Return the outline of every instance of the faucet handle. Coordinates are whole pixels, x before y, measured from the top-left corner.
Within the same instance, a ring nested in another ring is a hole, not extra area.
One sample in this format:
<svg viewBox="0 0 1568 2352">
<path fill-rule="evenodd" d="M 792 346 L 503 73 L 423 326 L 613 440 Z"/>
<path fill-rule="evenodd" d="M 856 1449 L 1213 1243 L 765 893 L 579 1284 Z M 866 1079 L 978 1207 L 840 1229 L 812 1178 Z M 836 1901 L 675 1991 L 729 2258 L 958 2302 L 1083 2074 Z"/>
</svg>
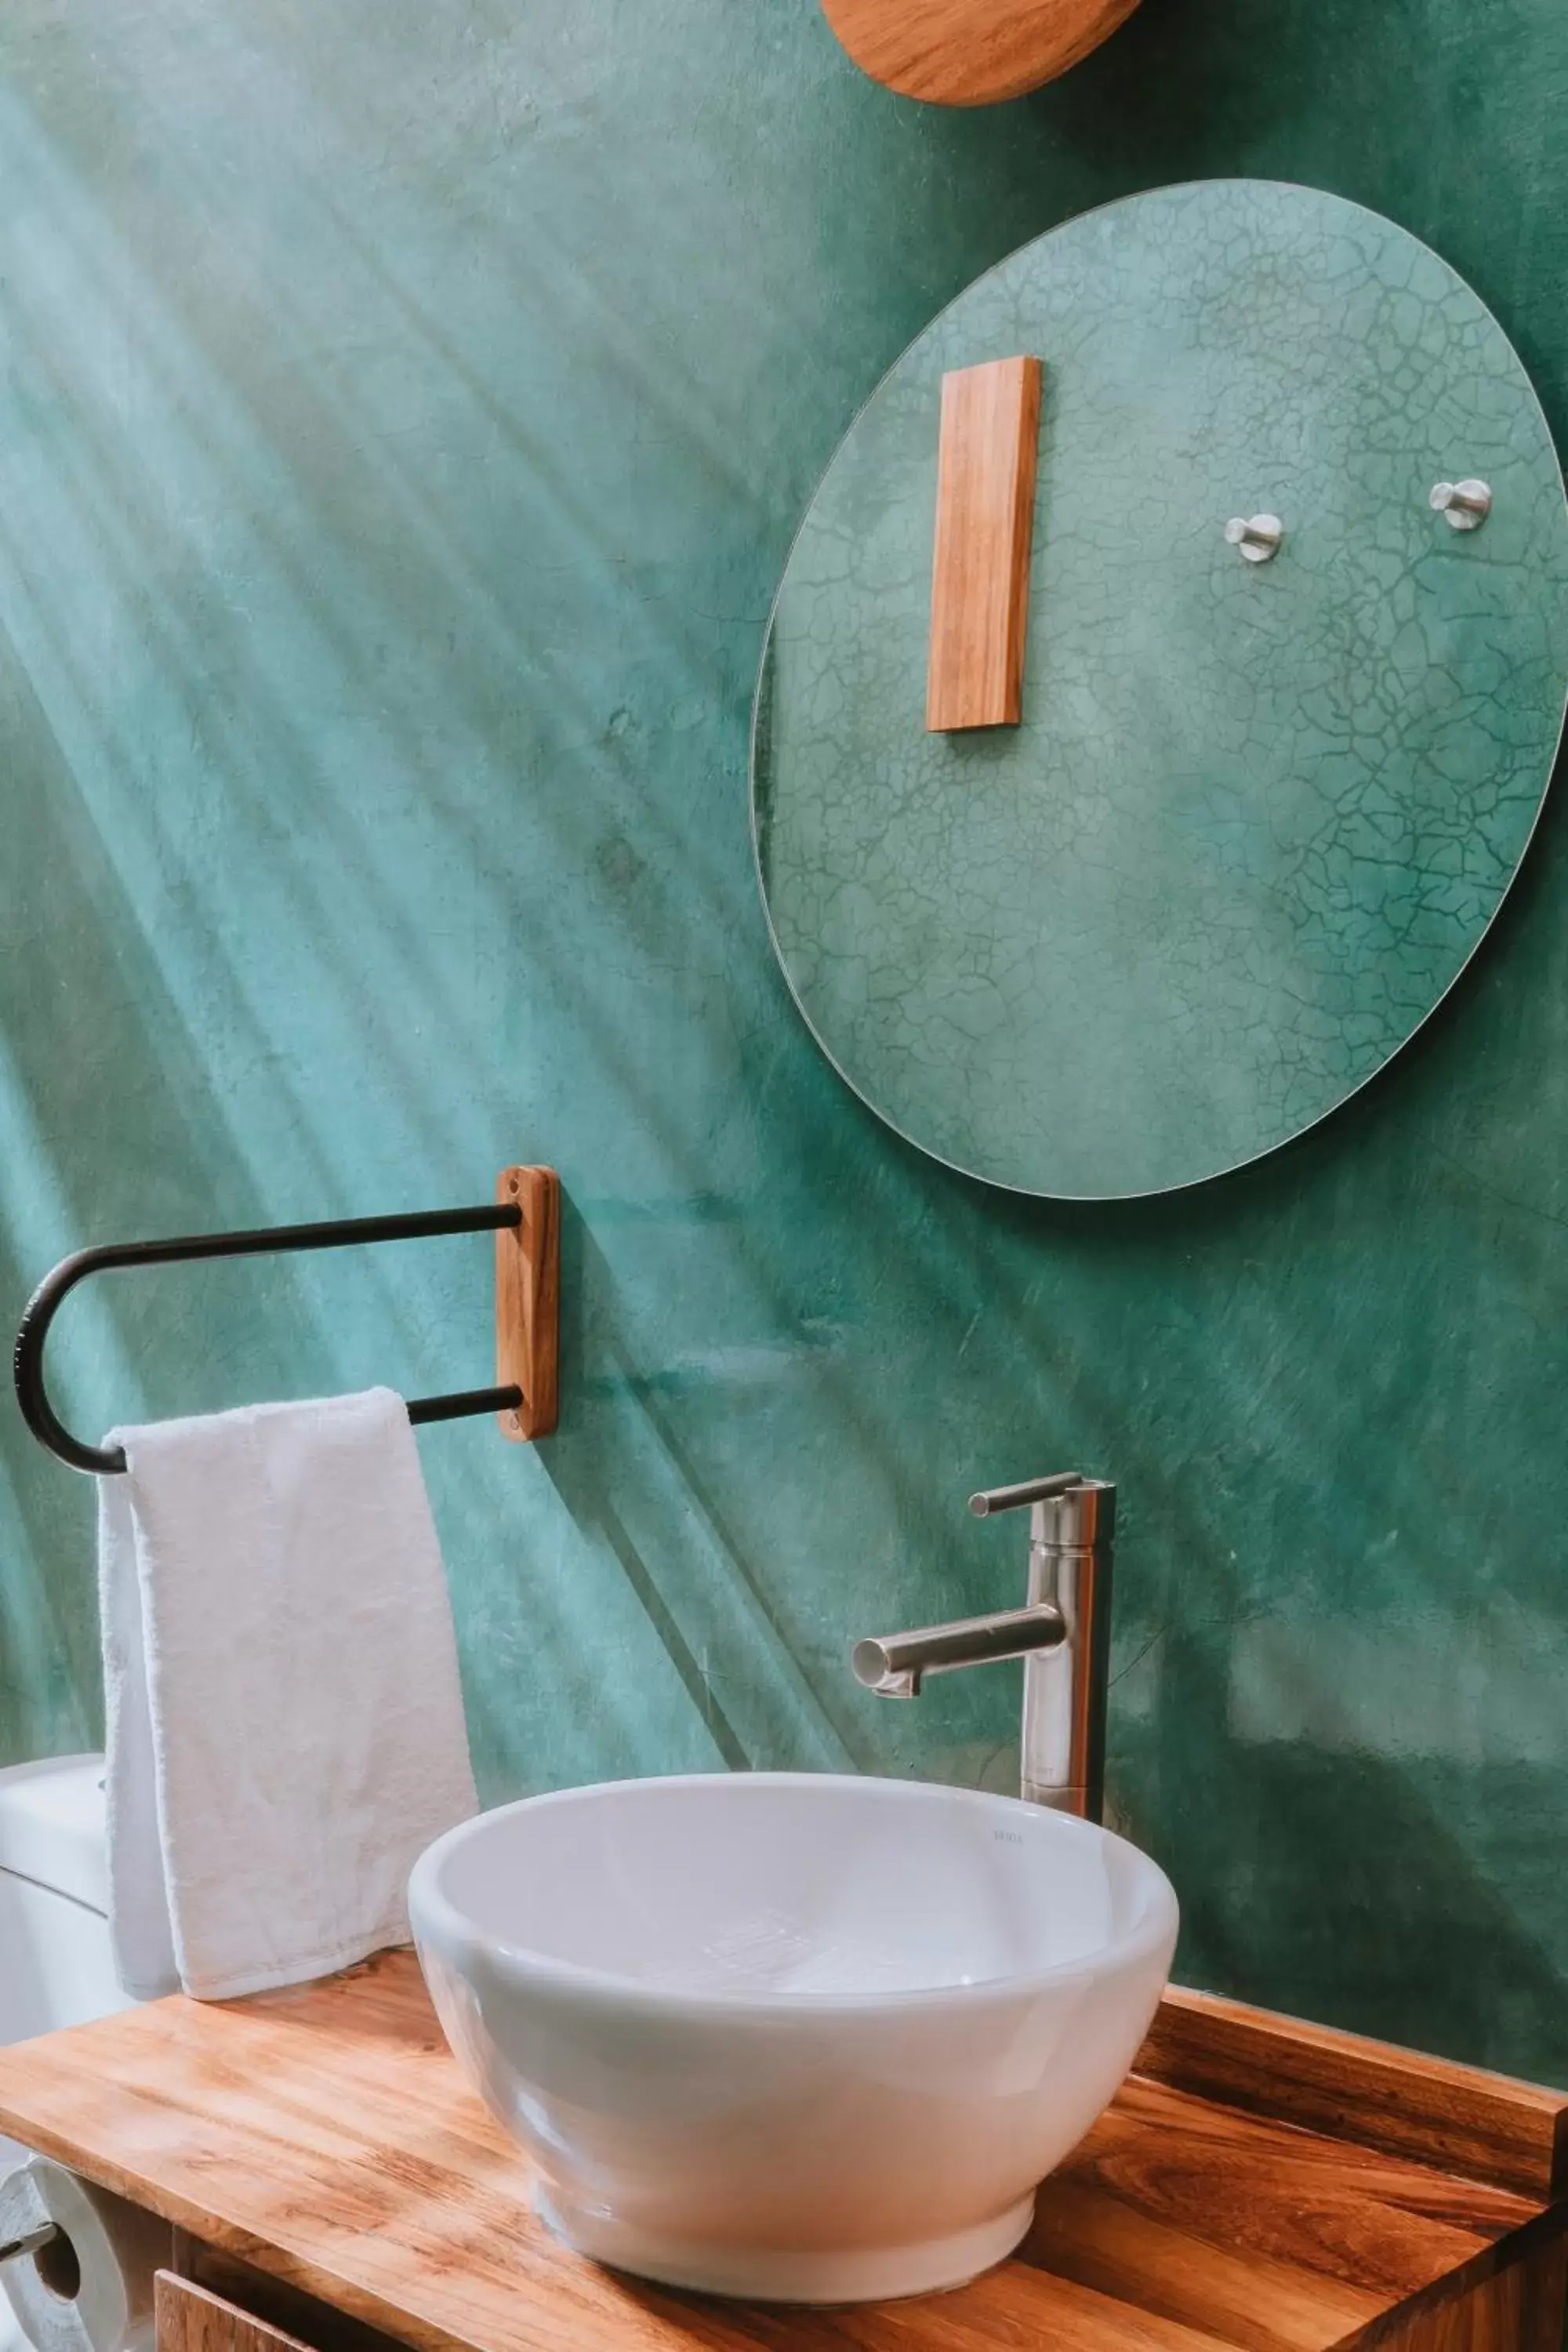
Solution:
<svg viewBox="0 0 1568 2352">
<path fill-rule="evenodd" d="M 1038 1479 L 978 1492 L 968 1497 L 971 1513 L 982 1517 L 996 1512 L 1020 1507 L 1069 1493 L 1089 1483 L 1077 1471 L 1053 1475 Z"/>
</svg>

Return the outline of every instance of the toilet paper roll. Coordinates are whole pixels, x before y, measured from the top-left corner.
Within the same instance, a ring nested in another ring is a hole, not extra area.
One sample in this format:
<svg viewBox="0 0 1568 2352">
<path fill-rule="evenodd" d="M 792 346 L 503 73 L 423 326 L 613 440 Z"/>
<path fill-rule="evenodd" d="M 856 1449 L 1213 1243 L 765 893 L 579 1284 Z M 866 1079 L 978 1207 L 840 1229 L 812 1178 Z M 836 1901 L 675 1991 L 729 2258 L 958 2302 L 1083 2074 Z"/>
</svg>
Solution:
<svg viewBox="0 0 1568 2352">
<path fill-rule="evenodd" d="M 46 2158 L 32 2158 L 0 2180 L 0 2245 L 25 2240 L 50 2223 L 60 2233 L 37 2252 L 0 2263 L 0 2286 L 27 2344 L 39 2352 L 152 2352 L 155 2273 L 172 2262 L 172 2232 L 168 2225 Z"/>
</svg>

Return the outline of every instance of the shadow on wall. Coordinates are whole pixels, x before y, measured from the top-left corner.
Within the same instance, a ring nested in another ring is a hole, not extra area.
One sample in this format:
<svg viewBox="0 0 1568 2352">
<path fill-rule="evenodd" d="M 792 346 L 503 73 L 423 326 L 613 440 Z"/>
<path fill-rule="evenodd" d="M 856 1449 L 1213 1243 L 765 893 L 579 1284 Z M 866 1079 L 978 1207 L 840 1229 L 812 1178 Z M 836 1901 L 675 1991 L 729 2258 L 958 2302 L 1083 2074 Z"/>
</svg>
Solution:
<svg viewBox="0 0 1568 2352">
<path fill-rule="evenodd" d="M 564 1392 L 561 1430 L 541 1451 L 541 1462 L 574 1525 L 588 1541 L 607 1545 L 725 1769 L 777 1767 L 849 1771 L 876 1768 L 837 1633 L 828 1629 L 829 1656 L 776 1571 L 777 1544 L 769 1538 L 783 1493 L 796 1489 L 769 1455 L 763 1419 L 784 1385 L 798 1387 L 819 1412 L 826 1402 L 846 1448 L 857 1460 L 881 1462 L 896 1484 L 899 1457 L 855 1387 L 827 1330 L 789 1332 L 794 1307 L 779 1291 L 763 1230 L 721 1202 L 692 1196 L 677 1223 L 716 1243 L 726 1227 L 727 1256 L 752 1286 L 773 1286 L 761 1324 L 775 1337 L 738 1345 L 700 1343 L 679 1358 L 635 1330 L 636 1310 L 604 1249 L 569 1201 L 563 1227 L 563 1356 L 583 1370 Z M 705 1433 L 687 1425 L 717 1411 L 731 1425 L 731 1444 L 758 1448 L 738 1513 L 699 1458 Z M 664 1221 L 656 1212 L 628 1218 L 633 1242 L 659 1254 Z M 850 1582 L 835 1577 L 847 1608 L 862 1605 Z"/>
<path fill-rule="evenodd" d="M 1262 44 L 1247 0 L 1149 0 L 1115 40 L 1056 88 L 984 118 L 943 118 L 886 97 L 842 59 L 816 9 L 513 4 L 482 16 L 394 0 L 125 11 L 89 1 L 0 23 L 0 267 L 9 362 L 0 380 L 0 697 L 8 738 L 0 1029 L 0 1297 L 10 1313 L 51 1259 L 83 1240 L 479 1199 L 506 1161 L 550 1160 L 567 1187 L 563 1426 L 536 1450 L 451 1423 L 422 1448 L 453 1586 L 476 1755 L 488 1798 L 615 1772 L 792 1764 L 971 1777 L 1016 1735 L 1016 1670 L 944 1678 L 914 1707 L 862 1698 L 847 1675 L 849 1637 L 1016 1600 L 1023 1553 L 964 1513 L 972 1486 L 1076 1465 L 1121 1486 L 1113 1759 L 1118 1797 L 1185 1900 L 1184 1969 L 1230 1990 L 1545 2072 L 1564 2058 L 1551 1953 L 1568 1948 L 1568 1897 L 1554 1885 L 1568 1733 L 1521 1756 L 1381 1748 L 1369 1698 L 1337 1747 L 1295 1661 L 1393 1624 L 1414 1664 L 1471 1644 L 1489 1692 L 1557 1689 L 1567 1668 L 1559 1399 L 1568 1288 L 1568 941 L 1559 824 L 1457 1003 L 1355 1108 L 1289 1154 L 1192 1197 L 1077 1211 L 988 1193 L 891 1139 L 820 1060 L 770 962 L 745 839 L 745 724 L 763 616 L 794 523 L 858 400 L 935 307 L 1002 252 L 1089 202 L 1218 167 L 1334 184 L 1498 273 L 1535 237 L 1534 298 L 1500 310 L 1549 333 L 1552 212 L 1525 205 L 1527 142 L 1554 122 L 1546 100 L 1461 150 L 1456 111 L 1479 75 L 1487 121 L 1552 78 L 1486 79 L 1555 36 L 1552 0 L 1422 0 L 1366 18 L 1349 0 L 1286 0 Z M 460 1384 L 489 1324 L 488 1251 L 468 1244 L 97 1285 L 60 1328 L 60 1399 L 79 1423 L 405 1378 L 411 1391 Z M 46 1460 L 7 1413 L 0 1435 L 10 1510 L 0 1584 L 0 1755 L 82 1744 L 97 1706 L 89 1486 Z M 1505 1591 L 1542 1631 L 1523 1665 L 1488 1627 Z M 1435 106 L 1403 105 L 1426 26 Z"/>
<path fill-rule="evenodd" d="M 52 1257 L 87 1234 L 110 1238 L 122 1184 L 143 1204 L 163 1193 L 186 1203 L 205 1186 L 227 1199 L 249 1197 L 242 1161 L 226 1152 L 197 1045 L 150 949 L 12 646 L 0 639 L 0 718 L 9 802 L 6 1016 L 0 1031 L 0 1118 L 12 1171 L 0 1233 L 0 1312 L 8 1333 Z M 90 1482 L 44 1460 L 8 1397 L 0 1422 L 0 1456 L 12 1522 L 0 1591 L 0 1761 L 94 1742 L 98 1736 L 96 1618 L 79 1603 L 90 1586 Z M 142 1392 L 134 1369 L 147 1301 L 120 1295 L 97 1302 L 58 1353 L 67 1367 L 59 1394 L 70 1394 L 69 1364 L 104 1364 L 129 1416 Z M 75 1136 L 94 1129 L 93 1104 L 121 1086 L 130 1069 L 140 1108 L 135 1168 L 126 1169 L 106 1151 L 74 1149 Z"/>
<path fill-rule="evenodd" d="M 534 840 L 508 866 L 472 786 L 477 763 L 505 787 L 544 754 L 519 704 L 520 670 L 581 772 L 601 722 L 597 696 L 574 705 L 562 663 L 528 650 L 543 580 L 595 549 L 604 526 L 554 459 L 316 188 L 336 266 L 365 285 L 389 350 L 401 339 L 490 462 L 500 443 L 550 520 L 530 536 L 533 611 L 518 613 L 475 525 L 493 484 L 458 519 L 392 431 L 398 387 L 358 407 L 321 356 L 321 321 L 291 277 L 248 278 L 240 254 L 221 257 L 222 289 L 163 241 L 156 205 L 117 207 L 111 234 L 87 191 L 134 163 L 149 110 L 81 48 L 31 89 L 47 135 L 16 125 L 55 203 L 39 267 L 7 276 L 7 319 L 23 355 L 31 497 L 7 501 L 8 601 L 26 618 L 26 655 L 7 649 L 17 908 L 4 1041 L 16 1186 L 6 1221 L 1 1297 L 11 1313 L 51 1257 L 85 1238 L 363 1209 L 364 1158 L 380 1169 L 376 1202 L 426 1201 L 425 1161 L 489 1171 L 515 1091 L 489 1056 L 506 966 L 453 959 L 407 899 L 405 869 L 376 854 L 410 803 L 415 830 L 468 878 L 450 919 L 499 938 L 543 910 L 552 885 L 516 872 L 542 831 L 544 870 L 582 862 L 577 805 L 557 841 L 537 797 Z M 103 1283 L 61 1323 L 61 1397 L 90 1362 L 121 1414 L 139 1410 L 147 1364 L 157 1407 L 220 1403 L 226 1367 L 240 1396 L 342 1384 L 342 1326 L 286 1271 L 253 1272 L 243 1293 L 186 1271 L 180 1294 Z M 5 1706 L 0 1751 L 26 1754 L 89 1737 L 96 1685 L 86 1499 L 7 1417 L 3 1438 L 22 1553 L 0 1581 Z M 671 434 L 693 425 L 605 299 L 594 315 Z M 388 660 L 388 646 L 431 634 L 433 614 L 448 621 L 435 740 L 424 681 Z M 513 277 L 518 304 L 580 301 L 592 287 L 546 239 L 534 263 L 561 273 L 552 290 Z M 668 604 L 629 667 L 677 635 L 676 667 L 694 669 L 701 624 Z M 386 1276 L 381 1314 L 422 1339 L 438 1320 Z M 468 1077 L 447 1091 L 429 1082 L 433 1029 Z M 341 1118 L 374 1097 L 369 1150 L 345 1150 Z M 353 572 L 349 594 L 322 591 L 323 538 Z M 189 166 L 190 124 L 168 123 L 167 167 Z M 193 185 L 184 219 L 201 221 L 213 192 Z M 237 842 L 243 877 L 219 878 Z"/>
<path fill-rule="evenodd" d="M 1118 1724 L 1117 1769 L 1131 1785 L 1163 1788 L 1163 1825 L 1178 1822 L 1184 1929 L 1177 1978 L 1253 1998 L 1287 2011 L 1507 2070 L 1526 2052 L 1543 2080 L 1568 2079 L 1568 2026 L 1550 1925 L 1557 1861 L 1538 1832 L 1555 1807 L 1552 1765 L 1382 1752 L 1375 1717 L 1354 1746 L 1326 1747 L 1314 1739 L 1238 1740 L 1235 1714 L 1236 1662 L 1226 1638 L 1198 1631 L 1168 1635 L 1161 1645 L 1159 1706 L 1152 1721 Z M 1419 1633 L 1404 1627 L 1405 1672 L 1416 1677 L 1429 1667 Z"/>
</svg>

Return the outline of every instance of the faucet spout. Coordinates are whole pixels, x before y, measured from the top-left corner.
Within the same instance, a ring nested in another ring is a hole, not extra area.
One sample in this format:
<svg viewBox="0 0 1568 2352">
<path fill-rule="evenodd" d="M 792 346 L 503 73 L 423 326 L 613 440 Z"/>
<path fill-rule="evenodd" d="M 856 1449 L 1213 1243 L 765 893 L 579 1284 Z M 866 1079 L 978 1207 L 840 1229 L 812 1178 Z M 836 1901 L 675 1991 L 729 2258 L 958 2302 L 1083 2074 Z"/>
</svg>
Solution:
<svg viewBox="0 0 1568 2352">
<path fill-rule="evenodd" d="M 1009 1660 L 1058 1646 L 1067 1639 L 1067 1624 L 1061 1612 L 1053 1603 L 1047 1602 L 858 1642 L 851 1654 L 852 1672 L 863 1685 L 883 1696 L 918 1697 L 925 1675 L 984 1663 Z"/>
<path fill-rule="evenodd" d="M 1027 1507 L 1031 1512 L 1026 1607 L 861 1641 L 852 1650 L 852 1668 L 860 1684 L 881 1696 L 914 1698 L 927 1675 L 1010 1658 L 1025 1659 L 1020 1790 L 1025 1799 L 1097 1820 L 1101 1818 L 1115 1488 L 1104 1480 L 1067 1473 L 981 1492 L 969 1498 L 977 1517 Z"/>
</svg>

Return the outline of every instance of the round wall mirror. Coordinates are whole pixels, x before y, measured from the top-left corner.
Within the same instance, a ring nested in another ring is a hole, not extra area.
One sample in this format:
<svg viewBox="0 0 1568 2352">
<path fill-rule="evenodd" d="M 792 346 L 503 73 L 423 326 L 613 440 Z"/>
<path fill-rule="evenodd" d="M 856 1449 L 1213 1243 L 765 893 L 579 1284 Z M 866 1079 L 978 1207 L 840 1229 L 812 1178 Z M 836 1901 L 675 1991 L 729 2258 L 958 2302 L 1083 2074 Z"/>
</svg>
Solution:
<svg viewBox="0 0 1568 2352">
<path fill-rule="evenodd" d="M 1020 250 L 970 287 L 900 359 L 855 422 L 820 485 L 791 551 L 768 633 L 752 733 L 752 808 L 761 884 L 776 950 L 803 1015 L 843 1077 L 897 1130 L 936 1157 L 990 1182 L 1054 1198 L 1125 1198 L 1187 1186 L 1258 1158 L 1302 1132 L 1362 1087 L 1431 1013 L 1486 933 L 1531 836 L 1561 733 L 1568 674 L 1568 509 L 1551 436 L 1521 362 L 1482 302 L 1439 257 L 1393 224 L 1331 194 L 1234 180 L 1154 190 L 1075 219 Z M 930 732 L 927 685 L 942 377 L 1024 353 L 1042 363 L 1019 721 Z"/>
</svg>

